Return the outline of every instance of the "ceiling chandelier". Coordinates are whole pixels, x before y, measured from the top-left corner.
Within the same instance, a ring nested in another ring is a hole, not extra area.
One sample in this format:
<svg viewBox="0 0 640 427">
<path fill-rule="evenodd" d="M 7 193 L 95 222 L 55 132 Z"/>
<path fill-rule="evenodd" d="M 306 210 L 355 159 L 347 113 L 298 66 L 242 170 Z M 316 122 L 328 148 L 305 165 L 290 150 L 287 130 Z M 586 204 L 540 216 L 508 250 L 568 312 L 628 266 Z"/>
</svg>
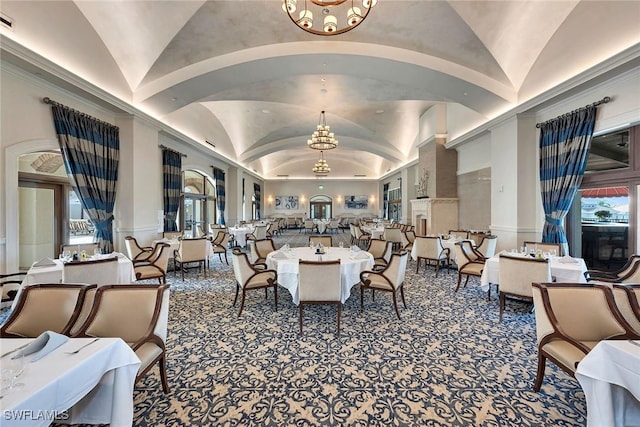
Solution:
<svg viewBox="0 0 640 427">
<path fill-rule="evenodd" d="M 313 173 L 317 175 L 327 175 L 331 170 L 328 165 L 326 161 L 326 160 L 323 159 L 323 151 L 321 151 L 320 154 L 320 159 L 315 164 L 312 169 Z"/>
<path fill-rule="evenodd" d="M 308 147 L 313 149 L 322 151 L 334 149 L 338 146 L 339 141 L 334 137 L 334 133 L 330 131 L 330 126 L 326 125 L 325 111 L 322 111 L 320 117 L 319 123 L 317 126 L 316 131 L 314 131 L 311 137 L 307 142 Z"/>
<path fill-rule="evenodd" d="M 376 5 L 378 0 L 363 0 L 359 1 L 351 0 L 304 0 L 304 4 L 297 17 L 293 16 L 297 10 L 298 0 L 283 0 L 282 8 L 296 25 L 307 32 L 318 35 L 335 35 L 347 32 L 359 25 L 368 15 L 371 9 Z M 323 24 L 321 28 L 313 28 L 314 22 L 314 13 L 316 17 L 320 16 L 324 16 Z M 339 27 L 337 15 L 341 17 Z"/>
</svg>

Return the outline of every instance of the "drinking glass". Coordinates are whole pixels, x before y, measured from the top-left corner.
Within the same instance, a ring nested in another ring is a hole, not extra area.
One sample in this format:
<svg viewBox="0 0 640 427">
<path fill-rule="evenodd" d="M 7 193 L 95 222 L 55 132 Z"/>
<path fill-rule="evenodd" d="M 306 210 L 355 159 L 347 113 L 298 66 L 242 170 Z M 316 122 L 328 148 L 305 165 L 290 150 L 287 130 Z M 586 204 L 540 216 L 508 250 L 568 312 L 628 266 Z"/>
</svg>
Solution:
<svg viewBox="0 0 640 427">
<path fill-rule="evenodd" d="M 96 257 L 102 254 L 102 252 L 101 248 L 95 248 L 94 251 L 94 256 Z"/>
<path fill-rule="evenodd" d="M 343 242 L 339 242 L 339 248 L 341 248 L 341 250 L 344 246 Z"/>
<path fill-rule="evenodd" d="M 3 387 L 3 392 L 9 392 L 24 387 L 24 383 L 17 382 L 18 377 L 24 372 L 25 366 L 25 357 L 23 351 L 21 351 L 10 357 L 5 357 L 2 362 L 1 374 Z"/>
</svg>

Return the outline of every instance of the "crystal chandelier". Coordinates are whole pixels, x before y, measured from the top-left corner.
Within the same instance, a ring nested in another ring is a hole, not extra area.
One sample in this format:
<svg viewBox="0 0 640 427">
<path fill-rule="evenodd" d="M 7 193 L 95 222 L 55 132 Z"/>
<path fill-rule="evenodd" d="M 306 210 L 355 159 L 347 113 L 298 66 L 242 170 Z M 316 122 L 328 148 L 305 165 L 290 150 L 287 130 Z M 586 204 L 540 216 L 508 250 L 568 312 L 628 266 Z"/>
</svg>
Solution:
<svg viewBox="0 0 640 427">
<path fill-rule="evenodd" d="M 315 164 L 312 169 L 313 172 L 317 175 L 327 175 L 330 171 L 331 170 L 328 165 L 326 161 L 326 160 L 323 159 L 323 151 L 321 151 L 320 154 L 320 159 Z"/>
<path fill-rule="evenodd" d="M 309 148 L 322 151 L 333 149 L 337 147 L 339 142 L 334 136 L 334 132 L 330 132 L 330 127 L 326 123 L 325 115 L 325 111 L 322 111 L 320 117 L 319 123 L 317 126 L 316 131 L 314 131 L 311 137 L 307 142 Z"/>
<path fill-rule="evenodd" d="M 356 2 L 355 0 L 304 0 L 304 5 L 297 17 L 294 15 L 297 9 L 298 0 L 283 0 L 282 8 L 296 25 L 307 32 L 318 35 L 335 35 L 347 32 L 359 25 L 368 15 L 371 9 L 377 4 L 377 0 L 360 0 Z M 314 13 L 316 17 L 320 16 L 324 16 L 323 22 L 317 22 L 318 29 L 314 28 Z M 341 17 L 339 23 L 337 16 Z M 323 24 L 321 28 L 318 25 Z"/>
</svg>

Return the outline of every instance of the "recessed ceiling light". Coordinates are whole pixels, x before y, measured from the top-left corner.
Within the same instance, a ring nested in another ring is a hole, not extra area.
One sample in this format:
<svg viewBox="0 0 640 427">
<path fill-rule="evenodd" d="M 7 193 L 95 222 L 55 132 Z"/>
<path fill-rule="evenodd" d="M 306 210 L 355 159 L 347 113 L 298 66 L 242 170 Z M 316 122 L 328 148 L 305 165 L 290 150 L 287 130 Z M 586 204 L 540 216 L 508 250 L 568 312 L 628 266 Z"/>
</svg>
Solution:
<svg viewBox="0 0 640 427">
<path fill-rule="evenodd" d="M 178 99 L 176 97 L 172 97 L 171 100 L 171 101 L 175 101 L 174 102 Z"/>
<path fill-rule="evenodd" d="M 322 79 L 321 77 L 321 81 L 323 82 L 326 82 L 327 80 L 327 79 L 323 77 Z"/>
<path fill-rule="evenodd" d="M 377 114 L 383 114 L 384 112 L 384 110 L 383 109 L 379 109 L 374 112 Z"/>
<path fill-rule="evenodd" d="M 468 96 L 468 93 L 466 92 L 463 93 L 464 96 Z"/>
<path fill-rule="evenodd" d="M 320 93 L 324 94 L 328 93 L 328 90 L 323 88 L 323 89 L 320 90 Z"/>
<path fill-rule="evenodd" d="M 270 110 L 266 109 L 262 109 L 262 111 L 261 109 L 262 113 L 266 114 L 270 114 L 271 112 Z"/>
</svg>

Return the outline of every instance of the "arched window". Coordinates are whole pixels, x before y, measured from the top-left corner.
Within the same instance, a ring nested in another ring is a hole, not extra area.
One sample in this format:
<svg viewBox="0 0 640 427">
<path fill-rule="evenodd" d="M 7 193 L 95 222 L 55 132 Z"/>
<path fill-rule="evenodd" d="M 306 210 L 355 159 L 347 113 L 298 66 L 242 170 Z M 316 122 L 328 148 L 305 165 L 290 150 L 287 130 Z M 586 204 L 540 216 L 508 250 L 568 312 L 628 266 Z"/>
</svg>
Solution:
<svg viewBox="0 0 640 427">
<path fill-rule="evenodd" d="M 309 202 L 310 208 L 310 215 L 309 213 L 311 219 L 328 219 L 332 217 L 332 200 L 330 197 L 322 195 L 318 195 L 310 198 Z"/>
</svg>

